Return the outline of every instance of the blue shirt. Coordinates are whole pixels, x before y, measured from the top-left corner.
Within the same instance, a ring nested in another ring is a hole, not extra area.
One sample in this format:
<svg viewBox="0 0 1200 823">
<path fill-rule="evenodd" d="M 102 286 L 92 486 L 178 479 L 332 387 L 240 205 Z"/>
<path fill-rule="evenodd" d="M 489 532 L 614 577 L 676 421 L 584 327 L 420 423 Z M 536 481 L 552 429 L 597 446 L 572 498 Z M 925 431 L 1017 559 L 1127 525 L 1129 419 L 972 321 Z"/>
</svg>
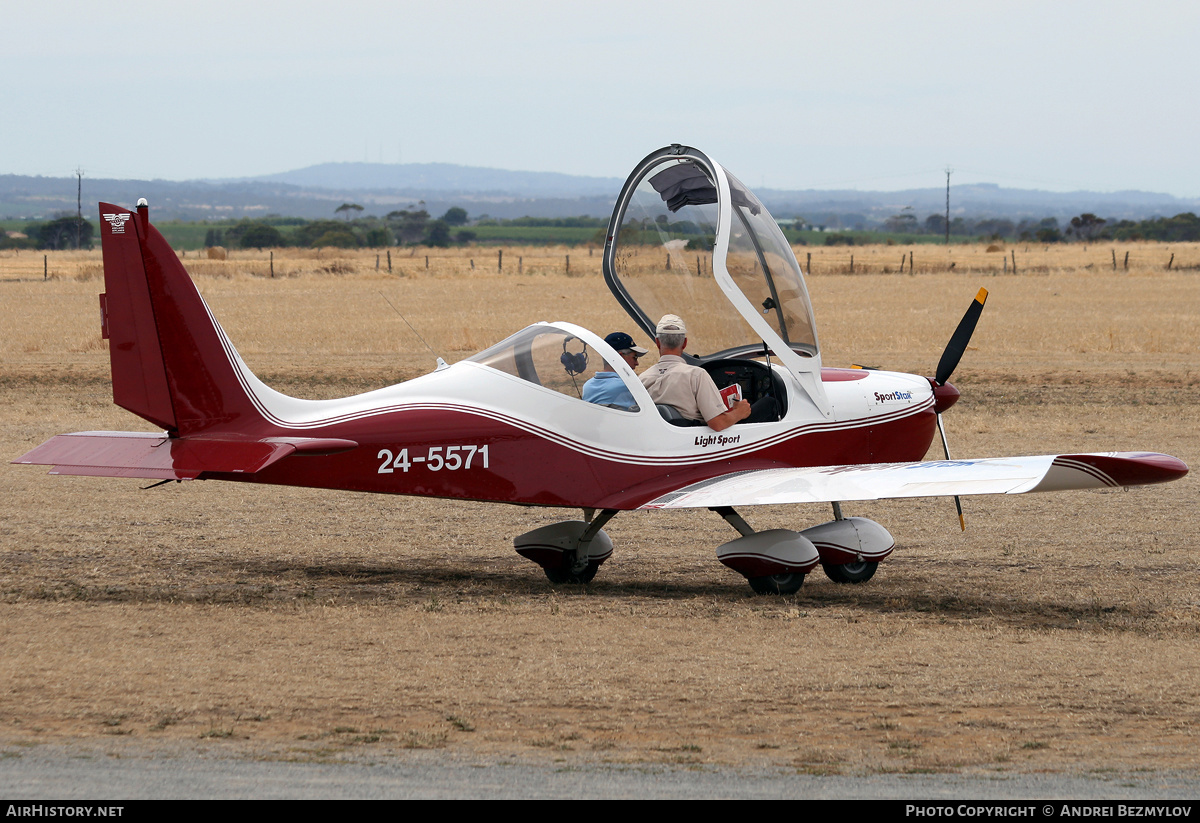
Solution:
<svg viewBox="0 0 1200 823">
<path fill-rule="evenodd" d="M 636 405 L 634 398 L 618 374 L 614 372 L 598 372 L 584 384 L 582 399 L 588 402 L 597 404 L 618 406 L 624 409 L 630 409 Z"/>
</svg>

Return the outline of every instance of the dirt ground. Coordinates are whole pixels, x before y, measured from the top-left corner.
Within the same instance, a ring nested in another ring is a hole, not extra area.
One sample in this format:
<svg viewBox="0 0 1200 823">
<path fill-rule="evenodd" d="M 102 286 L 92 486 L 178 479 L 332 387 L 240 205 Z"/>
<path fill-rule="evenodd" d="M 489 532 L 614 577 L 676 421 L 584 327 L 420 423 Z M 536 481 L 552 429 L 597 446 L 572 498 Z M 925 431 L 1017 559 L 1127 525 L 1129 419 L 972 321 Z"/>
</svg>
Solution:
<svg viewBox="0 0 1200 823">
<path fill-rule="evenodd" d="M 846 513 L 878 519 L 897 537 L 897 551 L 865 586 L 839 586 L 814 573 L 794 597 L 759 597 L 715 559 L 715 547 L 737 535 L 708 512 L 625 513 L 608 526 L 616 551 L 587 588 L 556 588 L 512 550 L 512 536 L 565 516 L 550 510 L 201 482 L 142 489 L 149 481 L 47 476 L 41 468 L 0 464 L 0 757 L 35 745 L 117 737 L 221 746 L 259 756 L 319 760 L 416 748 L 557 760 L 786 766 L 807 773 L 962 771 L 1194 771 L 1200 750 L 1200 527 L 1195 480 L 1125 491 L 967 498 L 965 535 L 947 499 L 845 504 Z M 946 418 L 955 456 L 1148 449 L 1200 464 L 1197 274 L 1124 275 L 1067 273 L 989 279 L 992 299 L 955 382 L 964 398 Z M 440 353 L 465 350 L 468 327 L 481 347 L 535 319 L 595 319 L 592 328 L 627 327 L 600 284 L 580 278 L 487 279 L 488 317 L 467 321 L 447 294 L 470 286 L 431 279 L 394 283 L 358 276 L 271 280 L 205 278 L 200 287 L 251 366 L 283 392 L 329 397 L 376 387 L 427 369 L 433 359 L 385 306 L 377 317 L 365 309 L 382 290 L 404 295 L 398 306 Z M 95 328 L 97 280 L 29 281 L 0 281 L 0 454 L 10 461 L 57 432 L 149 427 L 111 404 L 106 352 Z M 955 275 L 905 276 L 811 278 L 826 360 L 929 372 L 979 282 Z M 830 518 L 826 506 L 752 508 L 742 513 L 756 528 L 803 527 Z M 376 336 L 355 330 L 388 323 Z"/>
</svg>

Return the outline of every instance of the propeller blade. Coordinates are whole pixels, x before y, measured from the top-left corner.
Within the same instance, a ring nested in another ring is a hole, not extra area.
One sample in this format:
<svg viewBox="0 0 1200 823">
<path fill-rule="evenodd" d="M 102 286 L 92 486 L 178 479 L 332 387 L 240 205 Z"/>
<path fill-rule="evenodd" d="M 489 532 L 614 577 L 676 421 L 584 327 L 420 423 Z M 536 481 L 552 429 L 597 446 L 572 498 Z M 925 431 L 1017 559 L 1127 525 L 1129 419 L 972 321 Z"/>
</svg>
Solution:
<svg viewBox="0 0 1200 823">
<path fill-rule="evenodd" d="M 941 413 L 936 414 L 936 421 L 943 445 L 945 456 L 947 461 L 951 460 Z M 965 532 L 965 522 L 960 497 L 954 494 L 954 499 L 960 523 L 960 527 L 961 531 Z"/>
<path fill-rule="evenodd" d="M 985 288 L 980 288 L 973 302 L 964 315 L 946 347 L 937 367 L 935 381 L 939 386 L 944 384 L 948 381 L 966 350 L 984 306 L 988 293 Z"/>
</svg>

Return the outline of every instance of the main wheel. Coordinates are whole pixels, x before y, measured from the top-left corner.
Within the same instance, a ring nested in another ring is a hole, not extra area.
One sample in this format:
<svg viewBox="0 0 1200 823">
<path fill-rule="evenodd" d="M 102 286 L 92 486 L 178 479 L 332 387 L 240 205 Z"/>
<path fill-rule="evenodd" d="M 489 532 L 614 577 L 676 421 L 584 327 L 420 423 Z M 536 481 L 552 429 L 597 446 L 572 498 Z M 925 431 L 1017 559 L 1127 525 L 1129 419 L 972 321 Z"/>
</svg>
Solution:
<svg viewBox="0 0 1200 823">
<path fill-rule="evenodd" d="M 823 570 L 830 580 L 837 583 L 850 584 L 858 584 L 870 580 L 874 575 L 878 566 L 878 562 L 868 561 L 860 561 L 846 564 L 834 564 L 822 563 Z"/>
<path fill-rule="evenodd" d="M 749 585 L 758 594 L 775 594 L 784 595 L 793 594 L 801 588 L 806 575 L 802 573 L 785 573 L 758 577 L 748 578 Z"/>
<path fill-rule="evenodd" d="M 551 583 L 556 585 L 571 584 L 577 585 L 590 583 L 594 579 L 600 564 L 592 561 L 579 573 L 573 573 L 568 569 L 552 569 L 544 567 L 544 572 Z"/>
</svg>

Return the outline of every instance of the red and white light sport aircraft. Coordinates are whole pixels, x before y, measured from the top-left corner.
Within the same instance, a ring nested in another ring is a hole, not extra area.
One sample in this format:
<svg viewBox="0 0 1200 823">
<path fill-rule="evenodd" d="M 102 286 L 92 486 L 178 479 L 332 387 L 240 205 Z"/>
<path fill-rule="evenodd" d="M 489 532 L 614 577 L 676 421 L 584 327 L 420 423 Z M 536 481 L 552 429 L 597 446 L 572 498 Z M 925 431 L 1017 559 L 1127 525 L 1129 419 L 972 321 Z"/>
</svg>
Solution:
<svg viewBox="0 0 1200 823">
<path fill-rule="evenodd" d="M 100 295 L 103 336 L 109 340 L 114 401 L 165 432 L 79 432 L 54 437 L 14 462 L 52 465 L 52 473 L 175 480 L 210 479 L 582 509 L 584 518 L 545 526 L 515 538 L 517 552 L 541 565 L 553 583 L 588 582 L 613 551 L 603 526 L 621 510 L 703 508 L 719 513 L 742 535 L 717 548 L 718 558 L 763 593 L 792 593 L 818 564 L 838 583 L 866 582 L 894 548 L 893 537 L 873 520 L 841 516 L 840 501 L 1086 489 L 1167 482 L 1185 476 L 1188 467 L 1172 456 L 1140 452 L 949 460 L 923 461 L 944 412 L 959 396 L 947 380 L 965 350 L 987 293 L 982 289 L 950 341 L 933 378 L 873 370 L 824 368 L 803 274 L 786 239 L 759 199 L 724 168 L 696 149 L 676 145 L 653 152 L 631 173 L 614 208 L 602 262 L 612 293 L 650 340 L 661 314 L 680 314 L 688 322 L 689 350 L 714 353 L 691 358 L 723 387 L 738 383 L 745 399 L 768 407 L 768 422 L 743 422 L 721 432 L 680 420 L 670 407 L 656 407 L 636 375 L 599 335 L 568 322 L 538 323 L 461 362 L 391 387 L 337 400 L 298 400 L 270 389 L 251 373 L 205 304 L 172 248 L 150 224 L 144 200 L 135 211 L 100 204 L 106 293 Z M 752 531 L 734 506 L 832 502 L 834 520 L 802 530 Z M 626 408 L 583 402 L 581 387 L 604 364 L 616 372 L 635 401 Z"/>
</svg>

